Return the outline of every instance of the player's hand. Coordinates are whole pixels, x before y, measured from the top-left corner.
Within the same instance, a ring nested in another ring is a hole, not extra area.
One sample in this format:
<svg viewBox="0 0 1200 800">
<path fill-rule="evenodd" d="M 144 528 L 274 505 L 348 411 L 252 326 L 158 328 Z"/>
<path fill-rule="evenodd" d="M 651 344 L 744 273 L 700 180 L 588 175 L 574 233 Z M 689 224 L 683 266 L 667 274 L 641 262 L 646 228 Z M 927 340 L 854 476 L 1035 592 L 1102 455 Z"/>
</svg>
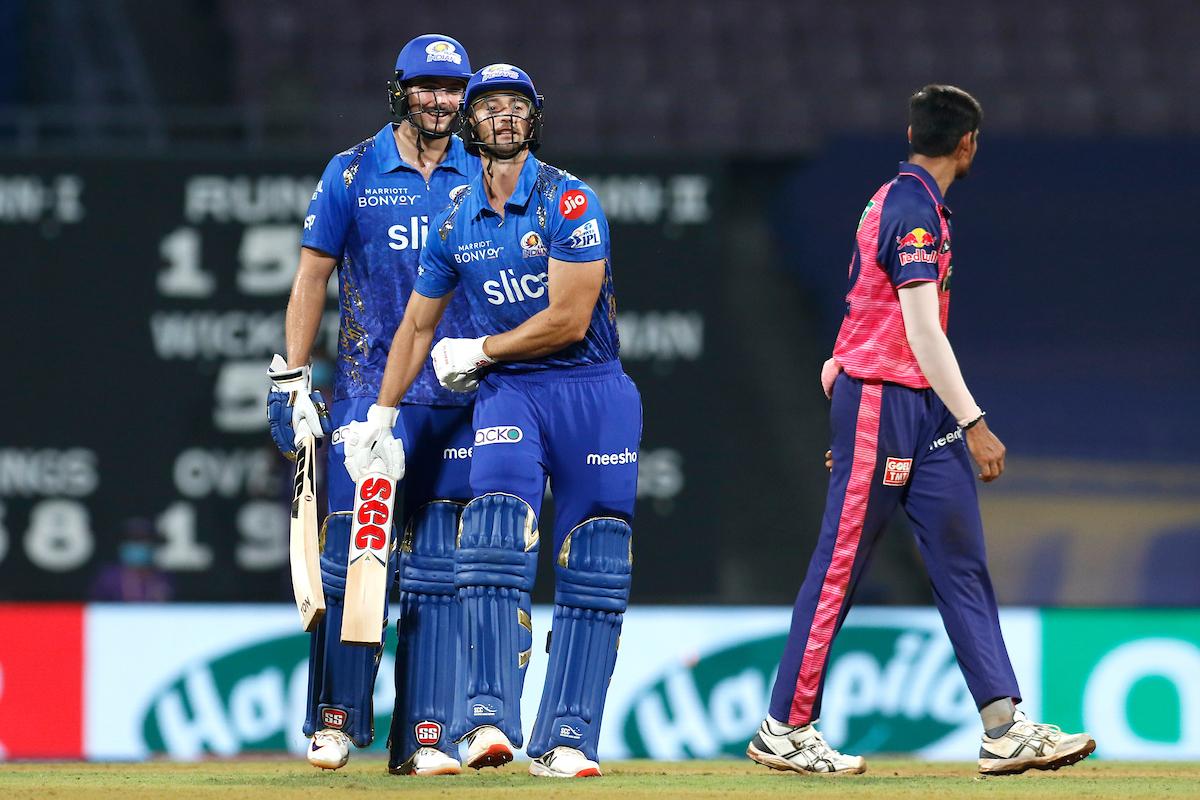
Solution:
<svg viewBox="0 0 1200 800">
<path fill-rule="evenodd" d="M 838 375 L 842 370 L 842 366 L 832 357 L 824 362 L 821 372 L 821 385 L 827 399 L 831 399 L 834 384 Z"/>
<path fill-rule="evenodd" d="M 435 372 L 441 385 L 450 390 L 458 392 L 470 392 L 477 388 L 481 369 L 496 362 L 483 352 L 483 344 L 488 337 L 484 336 L 476 339 L 452 338 L 443 338 L 432 348 L 431 357 Z"/>
<path fill-rule="evenodd" d="M 305 436 L 311 434 L 319 441 L 324 435 L 330 433 L 332 428 L 328 411 L 320 393 L 311 391 L 311 373 L 309 365 L 290 370 L 284 358 L 276 353 L 269 367 L 267 373 L 272 383 L 268 396 L 268 419 L 271 435 L 282 454 L 294 460 L 298 445 Z"/>
<path fill-rule="evenodd" d="M 965 432 L 966 443 L 970 453 L 980 470 L 978 477 L 985 482 L 989 482 L 999 477 L 1005 469 L 1005 459 L 1006 449 L 1002 442 L 990 431 L 985 420 L 981 419 Z"/>
<path fill-rule="evenodd" d="M 831 449 L 825 452 L 825 465 L 828 471 L 832 471 L 833 462 Z"/>
<path fill-rule="evenodd" d="M 356 482 L 369 472 L 383 472 L 396 481 L 402 480 L 405 473 L 405 461 L 403 443 L 395 437 L 393 430 L 398 414 L 398 408 L 372 404 L 369 408 L 366 421 L 353 421 L 343 428 L 344 458 L 347 471 L 352 480 Z"/>
</svg>

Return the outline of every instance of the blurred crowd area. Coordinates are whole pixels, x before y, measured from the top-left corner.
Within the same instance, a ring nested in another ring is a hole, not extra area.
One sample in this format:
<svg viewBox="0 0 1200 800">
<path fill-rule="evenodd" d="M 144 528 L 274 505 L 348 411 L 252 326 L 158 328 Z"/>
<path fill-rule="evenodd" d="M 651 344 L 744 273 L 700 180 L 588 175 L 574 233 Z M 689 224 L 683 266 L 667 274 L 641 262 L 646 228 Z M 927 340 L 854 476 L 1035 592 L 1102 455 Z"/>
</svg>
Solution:
<svg viewBox="0 0 1200 800">
<path fill-rule="evenodd" d="M 526 68 L 549 99 L 546 122 L 566 151 L 635 154 L 786 154 L 808 151 L 832 134 L 889 132 L 904 120 L 898 99 L 931 80 L 966 85 L 985 101 L 987 131 L 1026 134 L 1200 134 L 1200 111 L 1192 101 L 1192 87 L 1200 78 L 1200 5 L 1186 0 L 981 0 L 949 6 L 936 0 L 837 2 L 813 0 L 680 0 L 547 4 L 534 1 L 417 3 L 359 0 L 332 5 L 321 0 L 176 0 L 0 0 L 5 47 L 0 48 L 0 108 L 3 134 L 27 148 L 43 144 L 168 146 L 178 140 L 196 145 L 299 146 L 351 141 L 382 108 L 384 84 L 401 43 L 414 32 L 443 31 L 464 42 L 477 65 L 506 60 Z"/>
<path fill-rule="evenodd" d="M 815 382 L 839 324 L 852 234 L 864 203 L 904 156 L 906 98 L 927 82 L 957 83 L 977 95 L 986 110 L 980 153 L 970 179 L 953 186 L 955 289 L 949 333 L 969 384 L 1010 452 L 1008 475 L 980 491 L 997 593 L 1004 604 L 1200 606 L 1199 424 L 1193 412 L 1200 382 L 1200 282 L 1195 279 L 1191 176 L 1200 171 L 1200 108 L 1191 100 L 1200 72 L 1200 4 L 1183 0 L 983 0 L 968 3 L 788 0 L 611 2 L 574 4 L 280 0 L 0 0 L 0 237 L 23 278 L 4 317 L 18 330 L 40 330 L 49 317 L 104 331 L 85 362 L 68 336 L 5 339 L 4 361 L 25 386 L 46 386 L 52 365 L 72 364 L 78 382 L 106 389 L 93 421 L 66 398 L 23 392 L 9 399 L 17 419 L 61 419 L 53 428 L 22 426 L 0 441 L 0 599 L 288 600 L 285 508 L 291 469 L 270 447 L 262 417 L 263 369 L 282 342 L 282 316 L 306 203 L 328 156 L 376 132 L 386 119 L 384 88 L 398 50 L 413 35 L 438 30 L 463 41 L 476 68 L 500 60 L 526 67 L 547 99 L 544 156 L 593 183 L 612 222 L 623 361 L 641 388 L 647 412 L 639 488 L 635 596 L 642 602 L 789 603 L 817 534 L 824 496 L 829 409 Z M 926 603 L 930 592 L 903 518 L 885 536 L 858 599 L 871 603 Z M 331 299 L 322 341 L 336 346 L 336 308 Z M 138 417 L 148 395 L 170 400 Z"/>
</svg>

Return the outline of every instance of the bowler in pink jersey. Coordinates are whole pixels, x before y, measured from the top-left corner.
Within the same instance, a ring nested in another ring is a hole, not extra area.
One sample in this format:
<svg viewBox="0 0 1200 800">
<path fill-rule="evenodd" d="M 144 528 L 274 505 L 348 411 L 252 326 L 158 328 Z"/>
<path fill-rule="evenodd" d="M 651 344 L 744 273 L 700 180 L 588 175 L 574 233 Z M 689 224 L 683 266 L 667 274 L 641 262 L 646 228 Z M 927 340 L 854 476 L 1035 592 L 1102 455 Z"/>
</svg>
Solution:
<svg viewBox="0 0 1200 800">
<path fill-rule="evenodd" d="M 946 335 L 953 267 L 951 213 L 943 198 L 952 182 L 966 177 L 977 150 L 982 111 L 974 97 L 953 86 L 929 85 L 909 99 L 910 157 L 868 202 L 860 217 L 848 275 L 845 314 L 832 354 L 822 370 L 822 383 L 831 399 L 832 471 L 819 539 L 795 603 L 791 627 L 765 719 L 746 752 L 751 759 L 775 769 L 817 774 L 862 773 L 867 769 L 863 757 L 842 754 L 825 742 L 816 728 L 829 654 L 877 539 L 899 506 L 908 515 L 933 588 L 934 598 L 982 722 L 981 774 L 1011 774 L 1033 769 L 1056 769 L 1082 760 L 1096 748 L 1093 738 L 1031 721 L 1016 707 L 1022 697 L 999 627 L 997 604 L 988 572 L 975 480 L 996 480 L 1004 470 L 1005 447 L 992 432 L 965 383 Z"/>
</svg>

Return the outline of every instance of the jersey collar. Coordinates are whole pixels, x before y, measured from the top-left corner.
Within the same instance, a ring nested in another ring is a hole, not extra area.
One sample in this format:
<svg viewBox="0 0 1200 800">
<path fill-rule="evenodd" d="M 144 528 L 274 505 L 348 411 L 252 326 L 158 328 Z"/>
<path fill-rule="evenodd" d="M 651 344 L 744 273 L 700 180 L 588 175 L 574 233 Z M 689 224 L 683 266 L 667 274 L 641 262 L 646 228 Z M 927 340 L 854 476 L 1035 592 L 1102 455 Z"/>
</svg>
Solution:
<svg viewBox="0 0 1200 800">
<path fill-rule="evenodd" d="M 536 184 L 540 163 L 531 153 L 526 159 L 511 197 L 505 203 L 505 208 L 521 212 L 527 208 Z M 485 214 L 497 215 L 486 200 L 486 189 L 484 185 L 484 177 L 482 170 L 473 181 L 474 187 L 469 197 L 470 206 L 469 210 L 471 219 L 476 219 Z"/>
<path fill-rule="evenodd" d="M 898 172 L 902 174 L 909 174 L 919 179 L 925 186 L 939 208 L 949 216 L 951 211 L 945 204 L 942 193 L 938 184 L 931 174 L 923 168 L 910 162 L 900 162 Z"/>
<path fill-rule="evenodd" d="M 375 151 L 380 174 L 402 169 L 413 172 L 418 172 L 415 168 L 404 162 L 400 156 L 393 129 L 396 123 L 388 122 L 375 136 Z M 468 173 L 466 160 L 471 157 L 466 152 L 461 140 L 458 136 L 452 134 L 444 160 L 434 169 L 450 169 L 465 177 Z"/>
</svg>

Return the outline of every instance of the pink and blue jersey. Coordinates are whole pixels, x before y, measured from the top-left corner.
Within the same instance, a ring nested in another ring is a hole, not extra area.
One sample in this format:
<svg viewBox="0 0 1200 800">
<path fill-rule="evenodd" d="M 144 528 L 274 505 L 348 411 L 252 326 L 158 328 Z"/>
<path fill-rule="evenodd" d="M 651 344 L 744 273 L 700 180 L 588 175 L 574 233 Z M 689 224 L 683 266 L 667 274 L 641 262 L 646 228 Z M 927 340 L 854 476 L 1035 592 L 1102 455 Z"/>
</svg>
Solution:
<svg viewBox="0 0 1200 800">
<path fill-rule="evenodd" d="M 314 192 L 304 222 L 301 244 L 338 258 L 340 325 L 333 400 L 377 396 L 391 343 L 417 276 L 419 254 L 429 238 L 429 223 L 480 171 L 480 161 L 467 153 L 458 137 L 451 137 L 448 151 L 427 182 L 420 173 L 401 159 L 393 132 L 390 122 L 373 137 L 331 158 Z M 454 393 L 441 387 L 428 359 L 404 399 L 404 403 L 464 407 L 473 401 L 473 395 Z M 435 336 L 470 337 L 481 335 L 471 326 L 466 301 L 460 298 L 450 303 Z"/>
<path fill-rule="evenodd" d="M 881 186 L 867 204 L 861 216 L 849 270 L 849 290 L 846 296 L 846 312 L 832 353 L 849 376 L 865 380 L 880 380 L 919 389 L 930 388 L 907 342 L 897 290 L 917 282 L 936 281 L 939 286 L 940 319 L 943 332 L 947 328 L 951 266 L 951 212 L 945 205 L 938 184 L 925 169 L 904 161 L 896 178 Z"/>
</svg>

